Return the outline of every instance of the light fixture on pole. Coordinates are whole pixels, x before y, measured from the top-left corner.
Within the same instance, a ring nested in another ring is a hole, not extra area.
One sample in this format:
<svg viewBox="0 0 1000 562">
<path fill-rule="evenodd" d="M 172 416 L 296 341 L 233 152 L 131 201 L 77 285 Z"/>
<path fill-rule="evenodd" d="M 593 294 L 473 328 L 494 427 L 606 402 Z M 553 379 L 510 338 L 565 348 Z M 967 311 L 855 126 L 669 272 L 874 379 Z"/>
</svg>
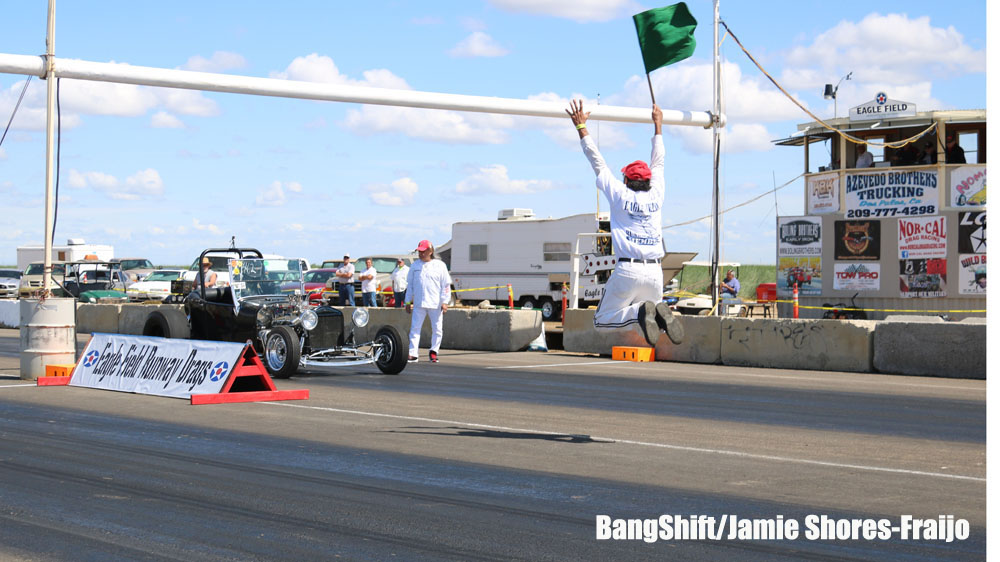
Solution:
<svg viewBox="0 0 1000 562">
<path fill-rule="evenodd" d="M 825 86 L 823 95 L 824 99 L 833 99 L 835 104 L 834 118 L 837 118 L 837 94 L 840 84 L 845 80 L 850 80 L 853 72 L 850 72 L 842 78 L 835 86 L 831 84 L 826 84 Z"/>
</svg>

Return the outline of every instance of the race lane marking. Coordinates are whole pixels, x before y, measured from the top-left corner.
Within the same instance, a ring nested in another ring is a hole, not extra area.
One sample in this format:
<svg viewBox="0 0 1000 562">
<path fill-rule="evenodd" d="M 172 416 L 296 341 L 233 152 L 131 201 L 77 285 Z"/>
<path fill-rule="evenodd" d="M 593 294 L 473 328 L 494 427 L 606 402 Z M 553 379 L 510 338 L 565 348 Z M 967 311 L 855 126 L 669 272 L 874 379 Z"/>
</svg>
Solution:
<svg viewBox="0 0 1000 562">
<path fill-rule="evenodd" d="M 0 384 L 0 388 L 24 387 L 36 387 L 39 385 L 36 383 L 29 383 L 27 384 L 14 384 L 8 385 Z"/>
<path fill-rule="evenodd" d="M 873 466 L 842 463 L 769 455 L 756 454 L 730 450 L 695 447 L 595 436 L 591 434 L 590 438 L 596 441 L 613 442 L 632 445 L 681 451 L 723 455 L 753 459 L 838 468 L 911 475 L 980 482 L 986 483 L 986 478 L 952 474 Z M 277 402 L 260 402 L 260 404 L 289 407 L 403 420 L 445 424 L 512 432 L 531 433 L 542 435 L 567 435 L 567 433 L 492 425 L 440 419 L 379 413 Z"/>
<path fill-rule="evenodd" d="M 520 369 L 533 368 L 552 367 L 575 366 L 596 365 L 600 365 L 617 363 L 621 363 L 621 361 L 596 361 L 592 362 L 563 363 L 551 364 L 525 365 L 490 367 L 486 367 L 486 369 Z"/>
</svg>

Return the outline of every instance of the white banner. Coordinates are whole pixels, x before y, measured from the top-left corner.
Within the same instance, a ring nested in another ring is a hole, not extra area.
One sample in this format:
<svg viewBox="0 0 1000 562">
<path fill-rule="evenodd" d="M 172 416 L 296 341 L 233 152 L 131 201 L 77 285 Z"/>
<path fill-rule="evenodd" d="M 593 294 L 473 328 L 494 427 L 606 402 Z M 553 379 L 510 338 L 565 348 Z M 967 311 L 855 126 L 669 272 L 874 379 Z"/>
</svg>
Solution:
<svg viewBox="0 0 1000 562">
<path fill-rule="evenodd" d="M 847 174 L 845 178 L 845 218 L 854 219 L 935 215 L 938 211 L 938 175 L 936 171 L 927 171 L 913 170 L 897 171 L 889 169 L 881 171 Z"/>
<path fill-rule="evenodd" d="M 907 219 L 898 219 L 898 250 L 900 259 L 927 258 L 947 258 L 946 217 L 934 217 Z"/>
<path fill-rule="evenodd" d="M 951 205 L 955 207 L 986 206 L 986 165 L 971 165 L 956 168 L 951 171 L 949 176 L 951 189 Z"/>
<path fill-rule="evenodd" d="M 777 249 L 779 257 L 804 256 L 818 256 L 822 254 L 821 219 L 817 217 L 805 216 L 801 217 L 778 217 L 778 239 Z"/>
<path fill-rule="evenodd" d="M 807 181 L 807 194 L 809 214 L 821 214 L 826 213 L 839 212 L 840 208 L 840 201 L 839 194 L 840 190 L 838 173 L 831 173 L 819 175 L 809 177 Z"/>
<path fill-rule="evenodd" d="M 72 376 L 70 385 L 93 388 L 188 399 L 193 394 L 219 393 L 242 353 L 246 344 L 95 333 L 84 352 Z"/>
<path fill-rule="evenodd" d="M 987 271 L 986 262 L 987 254 L 959 254 L 960 265 L 959 272 L 959 294 L 986 294 L 986 279 Z"/>
<path fill-rule="evenodd" d="M 880 263 L 846 263 L 836 262 L 834 266 L 833 290 L 878 291 L 880 287 Z"/>
</svg>

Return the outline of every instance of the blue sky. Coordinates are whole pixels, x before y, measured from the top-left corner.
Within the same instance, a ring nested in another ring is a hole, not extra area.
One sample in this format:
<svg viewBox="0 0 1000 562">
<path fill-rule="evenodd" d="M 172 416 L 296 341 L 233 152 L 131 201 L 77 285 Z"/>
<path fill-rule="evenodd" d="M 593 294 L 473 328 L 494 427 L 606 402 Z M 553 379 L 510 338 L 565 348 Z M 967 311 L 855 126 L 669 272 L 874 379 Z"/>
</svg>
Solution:
<svg viewBox="0 0 1000 562">
<path fill-rule="evenodd" d="M 336 256 L 409 252 L 421 238 L 446 243 L 453 221 L 492 220 L 502 208 L 528 207 L 541 217 L 593 212 L 598 204 L 593 178 L 569 119 L 527 118 L 198 92 L 63 80 L 61 186 L 56 244 L 73 237 L 114 245 L 117 256 L 146 256 L 158 264 L 190 263 L 203 247 L 228 245 L 231 235 L 241 244 L 316 262 Z M 648 107 L 650 101 L 631 15 L 663 4 L 625 0 L 492 0 L 348 3 L 299 1 L 287 7 L 273 2 L 63 2 L 57 6 L 56 57 L 256 76 L 514 98 L 531 98 Z M 918 110 L 986 108 L 986 2 L 766 2 L 722 1 L 721 17 L 773 76 L 817 115 L 833 116 L 833 103 L 822 98 L 823 85 L 853 71 L 853 79 L 839 87 L 838 114 L 884 90 L 891 98 L 916 103 Z M 810 119 L 780 94 L 728 38 L 723 44 L 726 132 L 721 176 L 726 207 L 741 203 L 802 173 L 801 149 L 771 145 Z M 16 246 L 41 242 L 43 225 L 45 81 L 33 79 L 0 152 L 0 264 L 14 264 Z M 708 215 L 711 205 L 710 131 L 686 127 L 665 128 L 667 183 L 664 227 Z M 664 109 L 707 110 L 711 107 L 712 2 L 688 1 L 699 23 L 694 57 L 651 74 L 657 100 Z M 774 263 L 775 198 L 770 195 L 725 216 L 724 259 L 746 263 Z M 5 5 L 0 53 L 30 55 L 45 52 L 46 2 L 18 2 Z M 620 166 L 637 158 L 648 159 L 651 125 L 596 123 L 591 127 L 610 166 Z M 699 251 L 698 259 L 709 259 L 709 223 L 705 221 L 664 230 L 668 251 Z M 9 119 L 26 77 L 0 73 L 0 128 Z M 800 180 L 778 192 L 777 211 L 784 216 L 803 212 Z"/>
</svg>

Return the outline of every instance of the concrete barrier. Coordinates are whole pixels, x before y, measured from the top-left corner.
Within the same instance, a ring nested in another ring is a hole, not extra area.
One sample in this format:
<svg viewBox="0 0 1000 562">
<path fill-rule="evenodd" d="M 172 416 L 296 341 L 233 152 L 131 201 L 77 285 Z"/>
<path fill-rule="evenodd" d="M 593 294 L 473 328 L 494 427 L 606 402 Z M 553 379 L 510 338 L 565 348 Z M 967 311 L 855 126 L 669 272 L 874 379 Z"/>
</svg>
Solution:
<svg viewBox="0 0 1000 562">
<path fill-rule="evenodd" d="M 77 333 L 92 333 L 96 332 L 107 333 L 117 333 L 119 326 L 119 317 L 121 309 L 123 305 L 117 304 L 105 304 L 77 303 Z"/>
<path fill-rule="evenodd" d="M 919 323 L 886 322 L 878 324 L 874 332 L 875 351 L 873 365 L 878 372 L 907 375 L 986 379 L 986 323 Z"/>
<path fill-rule="evenodd" d="M 872 371 L 875 321 L 861 320 L 823 320 L 757 319 L 724 317 L 722 321 L 722 340 L 721 347 L 722 363 L 726 365 L 774 368 L 860 372 Z"/>
<path fill-rule="evenodd" d="M 656 346 L 656 360 L 715 364 L 720 362 L 721 319 L 717 317 L 689 316 L 677 316 L 685 331 L 685 340 L 679 345 L 675 345 L 663 334 Z M 596 309 L 571 309 L 566 311 L 563 327 L 563 346 L 566 351 L 593 353 L 610 356 L 613 346 L 648 347 L 648 343 L 636 330 L 626 329 L 609 331 L 605 330 L 598 331 L 592 324 Z"/>
<path fill-rule="evenodd" d="M 0 328 L 19 328 L 20 322 L 20 311 L 18 299 L 0 299 Z"/>
<path fill-rule="evenodd" d="M 518 351 L 524 349 L 541 333 L 542 323 L 540 312 L 531 310 L 505 310 L 451 309 L 445 315 L 444 319 L 442 348 L 449 349 L 495 351 Z M 146 319 L 152 311 L 164 308 L 183 309 L 182 305 L 120 304 L 77 304 L 77 331 L 83 333 L 102 332 L 141 335 Z M 404 339 L 408 339 L 411 317 L 404 309 L 369 308 L 369 325 L 354 332 L 357 342 L 371 341 L 379 327 L 387 324 L 393 325 Z M 430 345 L 430 324 L 425 321 L 422 331 L 421 347 L 426 348 Z M 350 329 L 354 307 L 344 307 L 345 319 L 345 328 Z"/>
<path fill-rule="evenodd" d="M 170 308 L 179 310 L 183 310 L 183 305 L 177 304 L 123 304 L 120 310 L 118 320 L 117 333 L 132 335 L 141 335 L 147 318 L 152 311 L 161 309 Z"/>
<path fill-rule="evenodd" d="M 500 310 L 453 308 L 444 314 L 442 348 L 451 349 L 507 352 L 523 350 L 542 332 L 541 312 L 533 310 Z M 356 341 L 370 341 L 380 327 L 387 324 L 395 327 L 404 339 L 408 339 L 411 317 L 404 309 L 384 308 L 369 308 L 369 324 L 355 332 Z M 425 320 L 421 332 L 420 348 L 430 348 L 430 324 Z M 343 307 L 345 326 L 349 326 L 354 307 Z"/>
</svg>

